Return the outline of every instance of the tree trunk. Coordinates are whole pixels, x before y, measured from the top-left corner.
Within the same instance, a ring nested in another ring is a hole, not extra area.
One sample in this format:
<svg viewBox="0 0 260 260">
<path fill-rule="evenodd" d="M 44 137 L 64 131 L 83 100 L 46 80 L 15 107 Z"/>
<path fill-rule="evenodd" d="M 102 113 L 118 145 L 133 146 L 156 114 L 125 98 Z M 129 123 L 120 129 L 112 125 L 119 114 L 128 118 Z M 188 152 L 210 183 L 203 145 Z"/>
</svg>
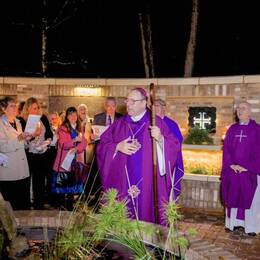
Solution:
<svg viewBox="0 0 260 260">
<path fill-rule="evenodd" d="M 198 1 L 200 0 L 193 0 L 192 16 L 191 21 L 190 37 L 189 40 L 186 53 L 185 65 L 184 72 L 184 77 L 192 77 L 193 70 L 194 64 L 194 57 L 196 45 L 197 28 L 199 12 L 198 9 Z"/>
<path fill-rule="evenodd" d="M 47 2 L 46 0 L 42 0 L 42 14 L 43 14 L 41 22 L 42 22 L 41 26 L 42 46 L 42 54 L 41 52 L 42 58 L 42 63 L 41 61 L 42 69 L 42 73 L 43 77 L 46 77 L 47 75 L 47 31 L 48 27 L 47 14 Z"/>
<path fill-rule="evenodd" d="M 147 19 L 147 48 L 149 59 L 149 65 L 150 71 L 149 75 L 153 78 L 155 77 L 154 62 L 153 57 L 154 55 L 153 50 L 152 37 L 152 33 L 151 20 L 150 13 L 147 13 L 146 17 Z"/>
<path fill-rule="evenodd" d="M 141 37 L 142 50 L 143 58 L 145 73 L 145 77 L 148 78 L 149 78 L 149 67 L 147 58 L 146 47 L 146 43 L 144 31 L 143 20 L 142 13 L 139 13 L 139 21 Z"/>
<path fill-rule="evenodd" d="M 47 34 L 47 27 L 46 29 L 47 23 L 47 22 L 45 18 L 42 18 L 42 73 L 43 77 L 46 77 L 47 75 L 47 64 L 46 53 L 47 37 L 46 32 Z"/>
</svg>

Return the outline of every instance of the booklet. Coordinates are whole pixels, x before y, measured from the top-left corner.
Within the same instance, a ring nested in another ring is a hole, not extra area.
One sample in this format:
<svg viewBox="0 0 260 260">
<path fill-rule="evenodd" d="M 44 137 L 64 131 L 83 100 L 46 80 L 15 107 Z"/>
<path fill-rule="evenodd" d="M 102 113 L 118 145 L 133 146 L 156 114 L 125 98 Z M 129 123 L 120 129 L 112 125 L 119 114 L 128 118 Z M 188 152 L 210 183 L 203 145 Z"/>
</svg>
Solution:
<svg viewBox="0 0 260 260">
<path fill-rule="evenodd" d="M 75 157 L 75 153 L 73 152 L 68 152 L 63 161 L 61 165 L 62 168 L 67 171 L 70 171 L 72 162 Z"/>
<path fill-rule="evenodd" d="M 92 129 L 95 136 L 96 137 L 95 140 L 99 140 L 101 135 L 110 127 L 108 126 L 96 125 L 92 125 Z"/>
<path fill-rule="evenodd" d="M 33 134 L 36 130 L 39 125 L 40 120 L 41 116 L 42 115 L 29 115 L 27 120 L 26 125 L 24 132 L 26 133 Z"/>
</svg>

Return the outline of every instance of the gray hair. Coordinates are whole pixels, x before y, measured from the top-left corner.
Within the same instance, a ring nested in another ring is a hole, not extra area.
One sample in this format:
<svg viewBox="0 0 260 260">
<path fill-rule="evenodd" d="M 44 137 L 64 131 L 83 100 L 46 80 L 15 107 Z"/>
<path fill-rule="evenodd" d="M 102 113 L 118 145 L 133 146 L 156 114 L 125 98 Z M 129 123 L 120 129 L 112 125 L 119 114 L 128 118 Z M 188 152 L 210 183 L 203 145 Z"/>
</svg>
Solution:
<svg viewBox="0 0 260 260">
<path fill-rule="evenodd" d="M 247 101 L 243 101 L 239 103 L 238 103 L 237 107 L 238 109 L 239 105 L 244 104 L 251 110 L 252 109 L 252 105 L 248 102 Z"/>
<path fill-rule="evenodd" d="M 159 98 L 154 101 L 158 103 L 162 106 L 166 106 L 166 102 L 160 98 Z"/>
<path fill-rule="evenodd" d="M 84 107 L 87 111 L 88 109 L 87 105 L 82 103 L 83 104 L 79 104 L 77 108 L 78 110 L 82 107 Z"/>
</svg>

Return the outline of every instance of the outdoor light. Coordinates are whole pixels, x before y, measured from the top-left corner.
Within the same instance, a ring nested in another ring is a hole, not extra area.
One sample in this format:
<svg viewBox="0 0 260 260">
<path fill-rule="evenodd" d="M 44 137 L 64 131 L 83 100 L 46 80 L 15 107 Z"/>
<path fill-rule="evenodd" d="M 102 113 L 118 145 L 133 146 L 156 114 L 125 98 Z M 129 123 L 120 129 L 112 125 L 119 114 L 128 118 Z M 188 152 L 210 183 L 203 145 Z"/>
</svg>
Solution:
<svg viewBox="0 0 260 260">
<path fill-rule="evenodd" d="M 101 96 L 101 87 L 96 85 L 79 85 L 74 88 L 74 95 L 77 96 Z"/>
</svg>

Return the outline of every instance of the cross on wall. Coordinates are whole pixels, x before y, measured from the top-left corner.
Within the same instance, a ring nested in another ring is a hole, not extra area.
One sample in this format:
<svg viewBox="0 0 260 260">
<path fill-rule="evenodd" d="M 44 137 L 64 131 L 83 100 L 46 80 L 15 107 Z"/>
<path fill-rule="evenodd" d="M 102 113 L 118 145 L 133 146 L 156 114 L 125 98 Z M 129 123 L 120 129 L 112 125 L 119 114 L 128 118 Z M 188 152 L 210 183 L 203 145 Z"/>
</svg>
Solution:
<svg viewBox="0 0 260 260">
<path fill-rule="evenodd" d="M 202 129 L 206 129 L 206 126 L 204 125 L 208 124 L 211 125 L 211 119 L 210 117 L 206 118 L 206 116 L 205 118 L 206 112 L 199 112 L 199 116 L 200 115 L 198 118 L 194 117 L 193 118 L 193 122 L 195 126 L 195 124 L 199 125 L 199 128 Z"/>
</svg>

